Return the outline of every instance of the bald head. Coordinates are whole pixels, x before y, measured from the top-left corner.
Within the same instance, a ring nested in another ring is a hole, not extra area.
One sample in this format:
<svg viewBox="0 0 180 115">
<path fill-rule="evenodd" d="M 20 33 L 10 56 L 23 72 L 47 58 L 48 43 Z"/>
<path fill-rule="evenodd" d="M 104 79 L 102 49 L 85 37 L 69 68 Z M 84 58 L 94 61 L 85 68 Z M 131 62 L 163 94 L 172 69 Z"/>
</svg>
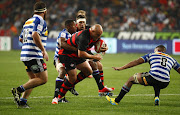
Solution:
<svg viewBox="0 0 180 115">
<path fill-rule="evenodd" d="M 93 39 L 94 40 L 98 40 L 101 36 L 103 32 L 103 29 L 101 25 L 97 24 L 93 25 L 90 29 L 90 34 Z"/>
</svg>

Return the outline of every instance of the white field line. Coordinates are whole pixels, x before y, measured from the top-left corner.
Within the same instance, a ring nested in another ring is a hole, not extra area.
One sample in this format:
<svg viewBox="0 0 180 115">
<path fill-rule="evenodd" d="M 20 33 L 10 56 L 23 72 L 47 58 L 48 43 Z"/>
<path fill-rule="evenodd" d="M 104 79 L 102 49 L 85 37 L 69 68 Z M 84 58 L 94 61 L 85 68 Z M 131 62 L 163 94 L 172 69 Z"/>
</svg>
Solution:
<svg viewBox="0 0 180 115">
<path fill-rule="evenodd" d="M 98 96 L 91 95 L 88 95 L 84 96 L 65 96 L 68 97 L 74 97 L 85 98 L 89 98 L 100 97 L 97 95 Z M 128 96 L 133 96 L 131 97 L 136 96 L 154 96 L 154 94 L 136 94 L 132 95 L 125 95 Z M 36 97 L 28 97 L 31 98 L 39 98 L 37 99 L 46 98 L 53 98 L 53 96 L 40 96 Z M 159 95 L 170 96 L 180 96 L 180 94 L 161 94 Z M 0 97 L 0 100 L 7 99 L 13 99 L 13 95 L 12 97 Z M 118 95 L 114 95 L 112 96 L 116 96 Z"/>
</svg>

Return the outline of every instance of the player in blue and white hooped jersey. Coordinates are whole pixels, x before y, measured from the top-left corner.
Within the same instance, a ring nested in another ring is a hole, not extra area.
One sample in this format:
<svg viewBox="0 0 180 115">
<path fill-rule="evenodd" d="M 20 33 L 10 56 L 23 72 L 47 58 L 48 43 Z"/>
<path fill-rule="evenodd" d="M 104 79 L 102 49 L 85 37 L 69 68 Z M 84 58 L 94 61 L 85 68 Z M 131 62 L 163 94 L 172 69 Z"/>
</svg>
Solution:
<svg viewBox="0 0 180 115">
<path fill-rule="evenodd" d="M 155 48 L 154 53 L 150 53 L 143 56 L 138 59 L 131 62 L 121 67 L 113 67 L 114 69 L 119 71 L 122 70 L 144 63 L 148 62 L 150 65 L 150 70 L 149 72 L 139 73 L 134 74 L 133 76 L 128 79 L 128 80 L 123 86 L 119 94 L 115 99 L 108 96 L 106 96 L 106 99 L 113 105 L 118 105 L 121 100 L 125 95 L 125 94 L 129 92 L 132 85 L 135 84 L 140 84 L 146 86 L 153 86 L 155 93 L 154 103 L 155 105 L 159 105 L 159 100 L 160 90 L 167 87 L 170 81 L 170 71 L 172 68 L 175 69 L 180 75 L 180 64 L 173 58 L 167 54 L 164 52 L 166 52 L 166 48 L 162 45 L 160 45 Z"/>
<path fill-rule="evenodd" d="M 18 106 L 18 107 L 25 108 L 29 108 L 29 106 L 27 104 L 27 99 L 29 96 L 33 88 L 44 84 L 47 82 L 48 76 L 46 64 L 43 60 L 43 58 L 47 60 L 45 61 L 48 61 L 48 55 L 45 48 L 46 47 L 47 35 L 47 26 L 45 20 L 46 14 L 47 12 L 46 5 L 45 3 L 40 1 L 41 2 L 36 2 L 34 6 L 34 13 L 33 17 L 27 20 L 23 26 L 22 32 L 21 33 L 19 37 L 19 41 L 23 43 L 21 52 L 21 56 L 20 60 L 24 62 L 25 68 L 30 79 L 29 80 L 29 81 L 22 85 L 16 88 L 12 88 L 12 93 L 14 97 L 14 100 Z M 23 93 L 21 98 L 20 99 L 21 93 Z"/>
<path fill-rule="evenodd" d="M 75 21 L 70 19 L 71 20 L 66 20 L 65 23 L 65 29 L 64 29 L 60 32 L 58 37 L 57 40 L 55 52 L 54 59 L 54 65 L 58 73 L 58 77 L 56 79 L 56 83 L 55 88 L 54 97 L 52 101 L 52 104 L 58 104 L 58 98 L 59 90 L 61 86 L 64 81 L 64 77 L 66 73 L 66 72 L 63 65 L 60 62 L 58 58 L 59 57 L 58 53 L 61 48 L 67 49 L 68 50 L 77 51 L 77 48 L 71 46 L 66 43 L 66 40 L 71 37 L 72 34 L 76 32 L 76 26 Z M 76 94 L 78 94 L 73 87 L 71 90 L 71 93 Z M 65 98 L 65 96 L 63 99 L 59 100 L 59 102 L 68 102 Z"/>
</svg>

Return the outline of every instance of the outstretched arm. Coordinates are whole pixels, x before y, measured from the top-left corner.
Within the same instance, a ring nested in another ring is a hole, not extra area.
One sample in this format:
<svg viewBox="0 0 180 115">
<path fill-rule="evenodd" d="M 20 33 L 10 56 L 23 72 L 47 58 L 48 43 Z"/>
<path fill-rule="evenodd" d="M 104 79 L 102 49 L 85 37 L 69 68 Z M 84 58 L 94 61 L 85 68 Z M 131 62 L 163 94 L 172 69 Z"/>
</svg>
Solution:
<svg viewBox="0 0 180 115">
<path fill-rule="evenodd" d="M 118 71 L 122 70 L 136 66 L 140 64 L 144 63 L 144 60 L 141 58 L 138 59 L 133 61 L 128 63 L 128 64 L 125 65 L 121 67 L 111 67 L 115 69 L 113 70 L 118 70 Z"/>
<path fill-rule="evenodd" d="M 180 68 L 178 68 L 177 72 L 180 74 Z"/>
</svg>

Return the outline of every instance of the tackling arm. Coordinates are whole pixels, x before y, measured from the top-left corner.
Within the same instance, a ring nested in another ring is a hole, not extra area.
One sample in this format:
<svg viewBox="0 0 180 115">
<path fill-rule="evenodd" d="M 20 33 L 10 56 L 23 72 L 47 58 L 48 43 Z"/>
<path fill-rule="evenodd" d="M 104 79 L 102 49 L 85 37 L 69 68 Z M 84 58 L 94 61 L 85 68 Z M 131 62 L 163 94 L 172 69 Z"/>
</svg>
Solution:
<svg viewBox="0 0 180 115">
<path fill-rule="evenodd" d="M 119 71 L 122 70 L 136 66 L 140 64 L 144 63 L 144 60 L 141 58 L 138 59 L 133 61 L 128 63 L 128 64 L 125 65 L 121 67 L 111 67 L 114 68 L 114 69 Z"/>
<path fill-rule="evenodd" d="M 76 48 L 72 46 L 71 46 L 65 42 L 67 40 L 65 38 L 62 37 L 58 39 L 60 40 L 58 41 L 60 45 L 61 43 L 61 47 L 67 50 L 76 51 L 77 51 L 77 48 Z"/>
</svg>

